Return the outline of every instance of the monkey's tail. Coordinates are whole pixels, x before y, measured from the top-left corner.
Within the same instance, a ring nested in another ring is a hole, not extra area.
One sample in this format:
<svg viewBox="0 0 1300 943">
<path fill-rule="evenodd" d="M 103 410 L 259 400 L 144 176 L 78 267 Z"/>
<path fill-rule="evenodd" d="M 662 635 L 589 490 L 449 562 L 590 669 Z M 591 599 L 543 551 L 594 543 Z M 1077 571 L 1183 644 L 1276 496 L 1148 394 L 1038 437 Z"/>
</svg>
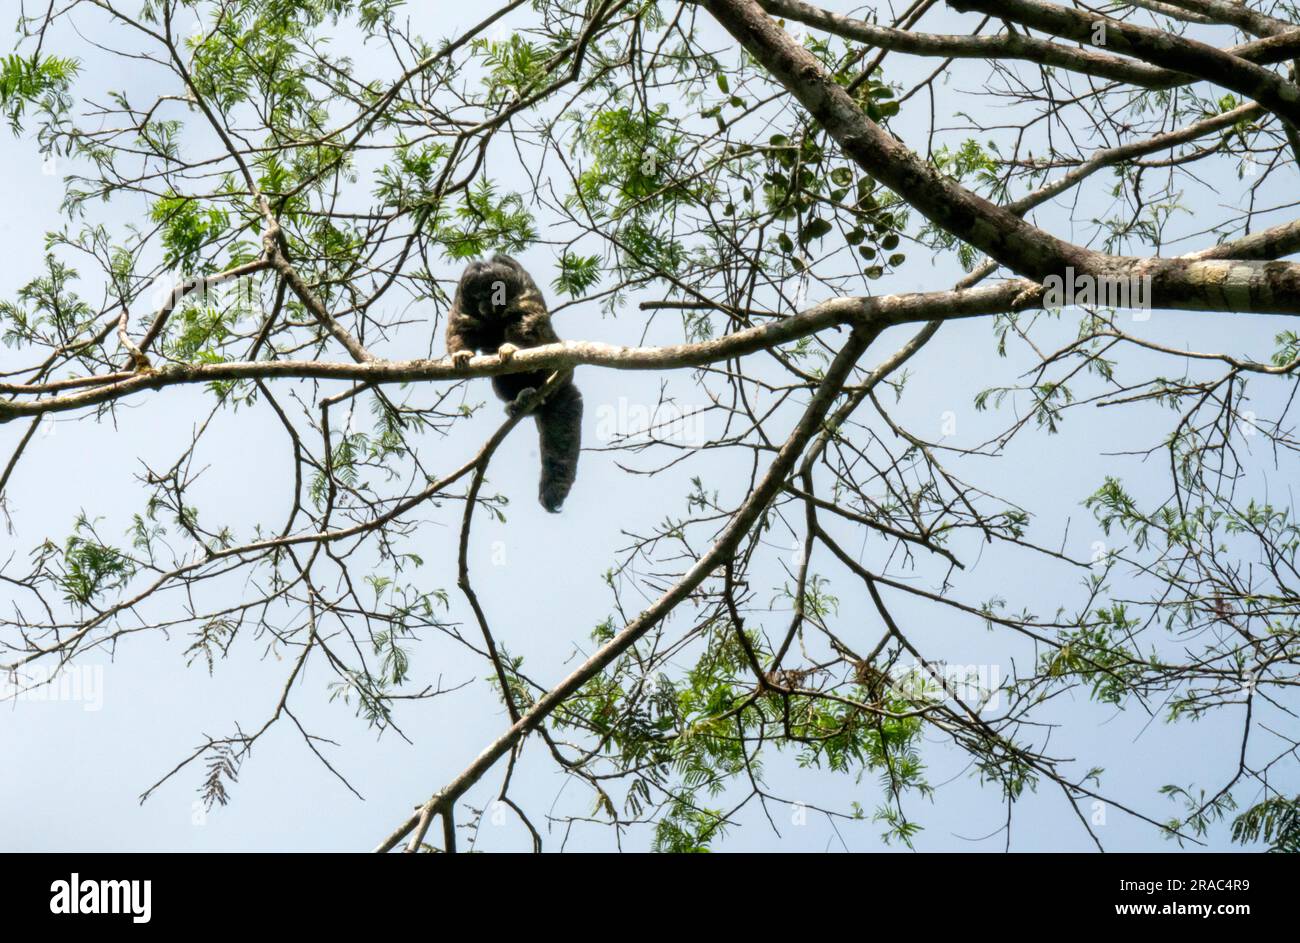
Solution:
<svg viewBox="0 0 1300 943">
<path fill-rule="evenodd" d="M 539 501 L 550 513 L 558 512 L 574 483 L 581 444 L 582 397 L 576 386 L 570 381 L 555 389 L 545 401 L 535 409 L 535 416 L 539 431 L 541 462 L 541 474 L 539 490 Z"/>
</svg>

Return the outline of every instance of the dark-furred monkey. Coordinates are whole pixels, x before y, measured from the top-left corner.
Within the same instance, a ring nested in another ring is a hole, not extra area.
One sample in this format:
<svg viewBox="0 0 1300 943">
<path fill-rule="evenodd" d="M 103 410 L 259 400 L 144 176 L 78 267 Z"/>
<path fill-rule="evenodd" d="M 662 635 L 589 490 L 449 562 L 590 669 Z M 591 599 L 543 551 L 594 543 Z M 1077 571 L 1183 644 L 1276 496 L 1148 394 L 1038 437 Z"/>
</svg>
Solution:
<svg viewBox="0 0 1300 943">
<path fill-rule="evenodd" d="M 460 279 L 446 327 L 447 352 L 457 366 L 465 364 L 476 350 L 508 360 L 519 349 L 558 342 L 546 304 L 535 282 L 516 260 L 500 253 L 489 261 L 476 260 L 467 267 Z M 575 479 L 581 443 L 582 397 L 569 375 L 533 412 L 539 431 L 541 462 L 539 501 L 549 512 L 558 512 Z M 500 375 L 492 378 L 494 390 L 507 404 L 508 410 L 543 386 L 550 374 L 547 370 Z"/>
</svg>

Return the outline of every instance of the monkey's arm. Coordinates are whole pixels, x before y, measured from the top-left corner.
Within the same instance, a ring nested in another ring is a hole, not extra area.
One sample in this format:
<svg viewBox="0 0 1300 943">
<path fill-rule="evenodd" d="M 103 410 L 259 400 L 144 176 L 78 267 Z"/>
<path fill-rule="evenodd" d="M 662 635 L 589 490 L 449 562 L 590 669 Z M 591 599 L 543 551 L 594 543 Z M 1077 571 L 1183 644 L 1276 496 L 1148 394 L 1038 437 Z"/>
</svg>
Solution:
<svg viewBox="0 0 1300 943">
<path fill-rule="evenodd" d="M 478 346 L 477 330 L 477 319 L 462 312 L 459 291 L 448 317 L 446 328 L 446 345 L 448 354 L 456 366 L 462 366 L 472 358 Z"/>
</svg>

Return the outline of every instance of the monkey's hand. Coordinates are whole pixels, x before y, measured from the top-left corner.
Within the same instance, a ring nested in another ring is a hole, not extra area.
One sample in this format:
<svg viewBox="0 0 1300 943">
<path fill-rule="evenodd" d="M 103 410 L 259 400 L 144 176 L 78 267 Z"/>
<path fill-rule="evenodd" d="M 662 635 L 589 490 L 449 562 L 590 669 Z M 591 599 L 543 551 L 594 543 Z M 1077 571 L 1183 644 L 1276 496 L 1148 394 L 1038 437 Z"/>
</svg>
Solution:
<svg viewBox="0 0 1300 943">
<path fill-rule="evenodd" d="M 506 405 L 506 411 L 509 416 L 513 417 L 532 408 L 535 404 L 535 400 L 537 396 L 538 390 L 532 387 L 526 387 L 518 393 L 515 399 Z"/>
<path fill-rule="evenodd" d="M 502 362 L 509 362 L 513 357 L 519 348 L 513 344 L 508 342 L 500 345 L 497 351 L 497 353 Z"/>
<path fill-rule="evenodd" d="M 464 349 L 453 352 L 451 356 L 453 367 L 457 369 L 465 369 L 474 355 L 473 350 Z"/>
</svg>

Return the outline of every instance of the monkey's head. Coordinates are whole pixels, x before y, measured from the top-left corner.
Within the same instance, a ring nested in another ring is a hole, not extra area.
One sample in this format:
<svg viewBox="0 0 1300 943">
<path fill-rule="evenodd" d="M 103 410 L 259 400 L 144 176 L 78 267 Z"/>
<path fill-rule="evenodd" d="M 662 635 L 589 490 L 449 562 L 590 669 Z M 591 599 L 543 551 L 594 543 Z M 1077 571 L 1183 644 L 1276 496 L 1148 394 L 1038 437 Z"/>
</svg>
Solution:
<svg viewBox="0 0 1300 943">
<path fill-rule="evenodd" d="M 463 308 L 483 319 L 490 319 L 502 316 L 508 307 L 526 288 L 525 276 L 519 263 L 509 256 L 499 254 L 489 261 L 477 260 L 471 262 L 462 275 L 460 286 Z"/>
</svg>

